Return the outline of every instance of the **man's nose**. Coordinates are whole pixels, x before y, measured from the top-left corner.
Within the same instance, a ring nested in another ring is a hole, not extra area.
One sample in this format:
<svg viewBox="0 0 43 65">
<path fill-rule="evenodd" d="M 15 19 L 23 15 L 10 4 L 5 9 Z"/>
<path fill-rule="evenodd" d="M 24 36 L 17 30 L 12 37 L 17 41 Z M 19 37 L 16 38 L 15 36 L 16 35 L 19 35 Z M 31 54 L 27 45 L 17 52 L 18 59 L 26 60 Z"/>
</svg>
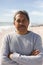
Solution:
<svg viewBox="0 0 43 65">
<path fill-rule="evenodd" d="M 23 24 L 23 21 L 22 21 L 18 24 Z"/>
</svg>

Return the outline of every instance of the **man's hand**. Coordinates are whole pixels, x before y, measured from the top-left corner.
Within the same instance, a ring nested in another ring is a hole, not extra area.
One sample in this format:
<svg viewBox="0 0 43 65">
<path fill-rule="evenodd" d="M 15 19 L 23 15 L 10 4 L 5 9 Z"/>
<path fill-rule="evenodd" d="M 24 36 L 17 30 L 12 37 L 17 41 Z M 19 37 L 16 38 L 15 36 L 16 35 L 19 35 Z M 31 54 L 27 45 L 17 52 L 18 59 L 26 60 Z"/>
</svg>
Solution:
<svg viewBox="0 0 43 65">
<path fill-rule="evenodd" d="M 40 53 L 39 50 L 34 50 L 31 55 L 38 55 Z"/>
<path fill-rule="evenodd" d="M 8 55 L 8 59 L 9 57 L 11 59 L 13 55 L 13 53 L 11 53 Z"/>
</svg>

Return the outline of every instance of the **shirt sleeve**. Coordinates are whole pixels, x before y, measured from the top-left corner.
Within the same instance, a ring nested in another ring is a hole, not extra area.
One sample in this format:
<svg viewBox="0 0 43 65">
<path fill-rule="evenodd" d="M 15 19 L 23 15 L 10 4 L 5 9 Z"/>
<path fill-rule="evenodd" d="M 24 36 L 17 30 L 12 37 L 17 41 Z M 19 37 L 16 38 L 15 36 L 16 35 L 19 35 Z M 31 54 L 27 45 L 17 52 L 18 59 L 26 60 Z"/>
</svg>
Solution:
<svg viewBox="0 0 43 65">
<path fill-rule="evenodd" d="M 42 65 L 42 56 L 40 54 L 35 56 L 31 56 L 21 55 L 17 53 L 13 53 L 13 55 L 11 59 L 14 61 L 15 61 L 20 64 L 25 65 L 29 65 L 27 64 L 32 65 L 38 64 L 36 65 Z"/>
<path fill-rule="evenodd" d="M 39 50 L 41 54 L 42 50 L 42 40 L 40 36 L 38 34 L 34 39 L 34 50 Z"/>
<path fill-rule="evenodd" d="M 7 36 L 9 35 L 5 36 L 1 47 L 1 55 L 0 64 L 3 65 L 11 65 L 18 64 L 16 62 L 11 60 L 11 59 L 8 58 L 8 55 L 10 51 L 9 46 L 9 36 Z"/>
</svg>

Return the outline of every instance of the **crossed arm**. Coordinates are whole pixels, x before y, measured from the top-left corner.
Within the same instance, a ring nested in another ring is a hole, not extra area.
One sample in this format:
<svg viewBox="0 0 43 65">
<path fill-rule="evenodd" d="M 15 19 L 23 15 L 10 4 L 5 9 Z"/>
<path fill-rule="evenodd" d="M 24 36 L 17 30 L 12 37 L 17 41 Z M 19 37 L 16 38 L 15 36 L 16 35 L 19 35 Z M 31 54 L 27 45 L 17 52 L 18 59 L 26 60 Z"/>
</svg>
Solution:
<svg viewBox="0 0 43 65">
<path fill-rule="evenodd" d="M 32 51 L 31 55 L 34 55 L 35 56 L 39 54 L 41 52 L 39 50 L 36 50 Z M 13 55 L 13 53 L 10 53 L 8 56 L 8 58 L 12 59 Z"/>
<path fill-rule="evenodd" d="M 21 55 L 15 52 L 14 53 L 10 53 L 9 56 L 7 51 L 6 53 L 8 54 L 4 54 L 3 57 L 4 61 L 2 65 L 4 65 L 8 64 L 9 65 L 9 64 L 14 65 L 16 63 L 22 65 L 20 64 L 25 65 L 29 65 L 27 64 L 33 65 L 31 64 L 35 65 L 33 64 L 37 63 L 41 61 L 41 55 L 37 55 L 40 53 L 39 50 L 34 50 L 31 55 L 32 56 Z M 8 49 L 8 48 L 7 47 L 7 49 Z M 39 61 L 39 59 L 40 59 L 40 60 Z M 40 63 L 40 65 L 41 65 L 41 64 Z"/>
<path fill-rule="evenodd" d="M 31 56 L 21 55 L 17 53 L 13 53 L 9 54 L 9 58 L 14 61 L 20 64 L 21 64 L 27 65 L 32 63 L 35 64 L 33 63 L 40 62 L 40 60 L 37 60 L 41 58 L 41 56 L 37 54 L 39 54 L 39 50 L 35 50 L 33 51 Z M 36 61 L 37 62 L 35 62 L 35 61 Z"/>
</svg>

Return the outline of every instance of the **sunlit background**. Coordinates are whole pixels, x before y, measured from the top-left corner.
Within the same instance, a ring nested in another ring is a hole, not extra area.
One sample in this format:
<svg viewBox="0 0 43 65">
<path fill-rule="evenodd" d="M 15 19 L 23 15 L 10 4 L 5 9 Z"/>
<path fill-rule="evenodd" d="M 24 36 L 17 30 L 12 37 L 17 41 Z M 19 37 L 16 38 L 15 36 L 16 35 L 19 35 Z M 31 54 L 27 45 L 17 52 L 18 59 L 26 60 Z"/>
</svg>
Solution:
<svg viewBox="0 0 43 65">
<path fill-rule="evenodd" d="M 39 24 L 43 25 L 43 0 L 0 0 L 0 26 L 3 25 L 12 25 L 13 21 L 13 17 L 16 11 L 21 10 L 26 10 L 28 12 L 30 19 L 31 25 L 38 25 L 36 24 L 40 25 Z"/>
</svg>

